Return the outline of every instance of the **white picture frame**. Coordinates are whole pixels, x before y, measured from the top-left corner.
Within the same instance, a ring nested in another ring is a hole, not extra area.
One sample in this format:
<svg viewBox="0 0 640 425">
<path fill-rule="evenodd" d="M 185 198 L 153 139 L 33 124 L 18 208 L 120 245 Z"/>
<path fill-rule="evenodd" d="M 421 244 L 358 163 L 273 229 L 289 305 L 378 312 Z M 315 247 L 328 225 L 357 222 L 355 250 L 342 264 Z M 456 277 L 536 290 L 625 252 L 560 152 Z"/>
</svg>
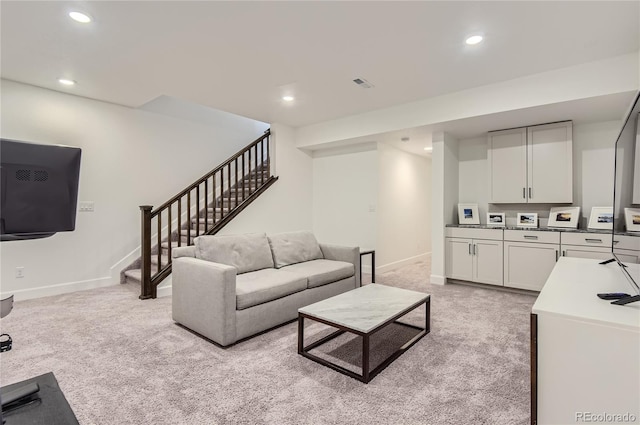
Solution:
<svg viewBox="0 0 640 425">
<path fill-rule="evenodd" d="M 487 215 L 487 226 L 492 227 L 505 227 L 506 225 L 505 213 L 500 213 L 488 212 Z"/>
<path fill-rule="evenodd" d="M 577 206 L 571 207 L 556 207 L 551 209 L 549 214 L 548 227 L 565 228 L 577 228 L 579 223 L 580 215 L 580 211 L 581 207 Z"/>
<path fill-rule="evenodd" d="M 538 227 L 538 213 L 517 213 L 517 218 L 516 225 L 517 227 L 534 228 Z"/>
<path fill-rule="evenodd" d="M 613 219 L 614 215 L 613 211 L 613 207 L 592 207 L 588 225 L 588 229 L 596 229 L 613 230 Z"/>
<path fill-rule="evenodd" d="M 458 209 L 459 225 L 479 225 L 480 223 L 478 208 L 478 204 L 458 204 Z"/>
<path fill-rule="evenodd" d="M 640 232 L 640 208 L 625 208 L 624 210 L 625 214 L 625 218 L 626 230 L 628 232 Z"/>
</svg>

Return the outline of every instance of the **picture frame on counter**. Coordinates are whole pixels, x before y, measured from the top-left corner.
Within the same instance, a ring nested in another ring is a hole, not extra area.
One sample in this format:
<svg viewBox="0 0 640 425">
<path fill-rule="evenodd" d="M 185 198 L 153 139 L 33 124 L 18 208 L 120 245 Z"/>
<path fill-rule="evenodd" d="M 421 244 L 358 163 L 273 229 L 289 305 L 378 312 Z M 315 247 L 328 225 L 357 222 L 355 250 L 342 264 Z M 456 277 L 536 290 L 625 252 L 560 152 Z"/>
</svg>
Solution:
<svg viewBox="0 0 640 425">
<path fill-rule="evenodd" d="M 626 230 L 629 232 L 640 232 L 640 208 L 625 208 L 625 218 Z"/>
<path fill-rule="evenodd" d="M 506 224 L 505 213 L 496 213 L 491 212 L 487 213 L 487 226 L 492 227 L 505 227 Z"/>
<path fill-rule="evenodd" d="M 592 207 L 588 225 L 588 229 L 596 229 L 613 230 L 613 207 Z"/>
<path fill-rule="evenodd" d="M 532 228 L 538 228 L 538 213 L 517 213 L 517 217 L 516 224 L 517 227 Z"/>
<path fill-rule="evenodd" d="M 479 225 L 480 221 L 478 209 L 478 204 L 458 204 L 459 225 Z"/>
<path fill-rule="evenodd" d="M 559 207 L 551 208 L 549 215 L 548 227 L 565 228 L 577 228 L 579 221 L 580 215 L 580 211 L 581 207 L 577 206 L 572 207 Z"/>
</svg>

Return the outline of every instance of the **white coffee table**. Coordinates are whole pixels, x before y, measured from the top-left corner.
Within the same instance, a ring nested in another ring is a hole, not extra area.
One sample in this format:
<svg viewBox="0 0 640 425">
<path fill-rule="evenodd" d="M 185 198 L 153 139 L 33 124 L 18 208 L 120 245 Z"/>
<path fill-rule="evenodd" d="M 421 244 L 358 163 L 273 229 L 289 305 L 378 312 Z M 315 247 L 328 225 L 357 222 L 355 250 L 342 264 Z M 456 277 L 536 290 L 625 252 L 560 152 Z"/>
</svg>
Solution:
<svg viewBox="0 0 640 425">
<path fill-rule="evenodd" d="M 376 284 L 370 284 L 298 309 L 298 353 L 305 357 L 365 383 L 369 382 L 386 367 L 430 331 L 430 295 L 414 291 Z M 349 332 L 362 337 L 362 374 L 358 374 L 343 367 L 308 352 L 345 332 Z M 391 323 L 395 323 L 420 330 L 420 332 L 392 354 L 373 370 L 369 370 L 369 363 L 370 355 L 369 344 L 371 335 L 385 327 Z M 338 330 L 304 347 L 304 322 L 305 318 L 337 328 Z M 401 317 L 424 304 L 426 309 L 424 328 L 396 321 Z"/>
</svg>

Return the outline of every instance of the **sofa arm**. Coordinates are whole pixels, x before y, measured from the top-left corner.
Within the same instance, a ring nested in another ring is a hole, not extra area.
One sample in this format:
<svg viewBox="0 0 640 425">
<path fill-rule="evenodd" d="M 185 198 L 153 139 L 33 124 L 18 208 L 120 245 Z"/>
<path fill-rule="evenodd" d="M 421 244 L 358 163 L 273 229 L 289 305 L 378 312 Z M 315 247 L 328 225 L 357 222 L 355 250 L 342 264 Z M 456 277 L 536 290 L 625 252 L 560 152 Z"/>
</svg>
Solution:
<svg viewBox="0 0 640 425">
<path fill-rule="evenodd" d="M 361 283 L 360 258 L 360 251 L 359 247 L 350 247 L 327 244 L 319 244 L 322 252 L 325 259 L 341 261 L 352 263 L 354 265 L 355 273 L 356 287 L 360 287 Z"/>
<path fill-rule="evenodd" d="M 173 259 L 183 257 L 188 257 L 195 258 L 196 256 L 196 250 L 195 246 L 191 245 L 192 246 L 178 247 L 174 248 L 171 250 L 172 256 Z"/>
<path fill-rule="evenodd" d="M 230 266 L 188 257 L 180 257 L 173 260 L 172 283 L 172 314 L 173 320 L 223 346 L 236 342 L 236 269 Z"/>
</svg>

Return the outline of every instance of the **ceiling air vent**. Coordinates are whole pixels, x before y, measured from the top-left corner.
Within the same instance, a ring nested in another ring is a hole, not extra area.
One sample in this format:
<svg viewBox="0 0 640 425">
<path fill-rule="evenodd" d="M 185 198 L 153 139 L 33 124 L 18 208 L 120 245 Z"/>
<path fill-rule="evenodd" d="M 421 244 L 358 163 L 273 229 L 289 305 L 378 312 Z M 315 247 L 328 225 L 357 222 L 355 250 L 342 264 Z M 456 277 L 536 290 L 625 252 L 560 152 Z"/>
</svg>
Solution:
<svg viewBox="0 0 640 425">
<path fill-rule="evenodd" d="M 363 88 L 370 88 L 374 87 L 373 84 L 372 84 L 366 80 L 361 78 L 357 78 L 352 81 L 355 83 L 359 86 Z"/>
</svg>

